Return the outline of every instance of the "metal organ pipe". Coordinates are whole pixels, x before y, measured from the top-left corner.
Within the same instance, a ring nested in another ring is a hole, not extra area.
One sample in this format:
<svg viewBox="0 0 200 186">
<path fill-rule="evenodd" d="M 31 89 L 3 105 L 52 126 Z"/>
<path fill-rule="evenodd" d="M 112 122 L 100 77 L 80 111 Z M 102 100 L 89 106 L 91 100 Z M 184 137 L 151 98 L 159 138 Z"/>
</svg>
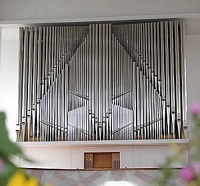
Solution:
<svg viewBox="0 0 200 186">
<path fill-rule="evenodd" d="M 182 90 L 181 89 L 182 97 L 182 107 L 181 105 L 182 111 L 182 119 L 183 123 L 182 125 L 184 126 L 182 126 L 184 130 L 184 136 L 181 137 L 183 138 L 187 138 L 187 113 L 186 115 L 187 109 L 187 102 L 186 85 L 186 67 L 184 55 L 184 40 L 185 30 L 184 23 L 182 20 L 180 23 L 180 50 L 181 56 L 180 54 L 181 58 L 181 80 L 182 80 L 181 84 Z"/>
<path fill-rule="evenodd" d="M 22 123 L 22 111 L 23 101 L 22 103 L 23 95 L 23 80 L 22 82 L 23 78 L 23 55 L 24 51 L 23 44 L 24 36 L 24 32 L 23 28 L 20 28 L 19 31 L 19 39 L 20 43 L 19 52 L 19 68 L 18 70 L 19 74 L 18 83 L 18 106 L 19 104 L 18 109 L 18 115 L 17 132 L 17 140 L 23 140 L 22 138 L 23 134 L 24 130 L 23 132 Z"/>
</svg>

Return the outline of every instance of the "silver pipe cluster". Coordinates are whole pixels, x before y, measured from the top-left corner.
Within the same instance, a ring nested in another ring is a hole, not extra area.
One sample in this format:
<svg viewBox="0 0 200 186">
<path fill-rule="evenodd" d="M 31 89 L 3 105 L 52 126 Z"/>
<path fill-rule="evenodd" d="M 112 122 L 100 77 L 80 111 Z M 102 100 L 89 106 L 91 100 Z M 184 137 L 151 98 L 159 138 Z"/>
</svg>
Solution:
<svg viewBox="0 0 200 186">
<path fill-rule="evenodd" d="M 132 82 L 133 87 L 132 94 L 132 99 L 134 100 L 129 99 L 128 103 L 133 103 L 133 122 L 134 128 L 133 139 L 157 139 L 176 138 L 180 139 L 186 137 L 186 92 L 184 52 L 183 46 L 184 42 L 183 39 L 184 31 L 183 22 L 175 21 L 160 21 L 162 22 L 141 23 L 112 26 L 114 34 L 127 52 L 133 61 Z"/>
<path fill-rule="evenodd" d="M 67 140 L 68 128 L 68 98 L 69 86 L 68 63 L 88 33 L 88 28 L 80 26 L 72 27 L 62 26 L 64 27 L 30 27 L 20 28 L 20 45 L 19 78 L 19 110 L 18 125 L 20 126 L 20 130 L 18 134 L 18 141 L 44 141 Z"/>
<path fill-rule="evenodd" d="M 18 134 L 18 141 L 59 141 L 114 140 L 155 139 L 179 139 L 186 138 L 187 129 L 186 116 L 186 91 L 184 49 L 184 26 L 182 21 L 160 21 L 156 22 L 125 24 L 121 25 L 103 24 L 91 24 L 87 26 L 38 27 L 20 28 L 20 51 L 19 74 L 19 116 L 18 123 L 20 130 Z"/>
</svg>

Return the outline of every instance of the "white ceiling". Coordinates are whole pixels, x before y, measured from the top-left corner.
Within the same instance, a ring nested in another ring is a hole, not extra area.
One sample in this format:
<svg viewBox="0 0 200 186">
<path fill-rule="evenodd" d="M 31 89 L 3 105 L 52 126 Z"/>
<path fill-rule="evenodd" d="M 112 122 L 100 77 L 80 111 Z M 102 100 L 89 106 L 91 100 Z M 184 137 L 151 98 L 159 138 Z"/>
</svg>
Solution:
<svg viewBox="0 0 200 186">
<path fill-rule="evenodd" d="M 16 0 L 0 0 L 0 26 L 6 26 L 6 32 L 4 29 L 4 38 L 10 39 L 11 34 L 14 40 L 18 36 L 18 32 L 14 31 L 19 25 L 38 23 L 47 23 L 70 22 L 100 21 L 117 20 L 127 20 L 150 19 L 175 18 L 183 18 L 185 21 L 185 28 L 186 34 L 200 34 L 200 0 Z M 13 34 L 9 33 L 13 32 Z"/>
<path fill-rule="evenodd" d="M 200 0 L 16 0 L 0 0 L 0 24 L 14 24 L 12 23 L 20 24 L 58 22 L 74 22 L 85 21 L 118 20 L 148 19 L 173 18 L 200 18 Z"/>
</svg>

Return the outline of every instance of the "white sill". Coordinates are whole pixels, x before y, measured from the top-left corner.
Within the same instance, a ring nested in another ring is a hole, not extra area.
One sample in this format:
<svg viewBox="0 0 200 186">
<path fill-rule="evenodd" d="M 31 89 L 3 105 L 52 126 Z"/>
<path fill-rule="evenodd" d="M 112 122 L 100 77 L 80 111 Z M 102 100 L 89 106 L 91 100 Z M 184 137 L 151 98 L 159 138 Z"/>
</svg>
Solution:
<svg viewBox="0 0 200 186">
<path fill-rule="evenodd" d="M 43 142 L 45 141 L 37 142 L 17 142 L 15 143 L 21 147 L 63 147 L 92 147 L 111 146 L 139 146 L 143 145 L 154 146 L 164 145 L 175 144 L 187 144 L 189 143 L 189 139 L 160 139 L 156 140 L 111 140 L 93 141 L 61 141 Z"/>
</svg>

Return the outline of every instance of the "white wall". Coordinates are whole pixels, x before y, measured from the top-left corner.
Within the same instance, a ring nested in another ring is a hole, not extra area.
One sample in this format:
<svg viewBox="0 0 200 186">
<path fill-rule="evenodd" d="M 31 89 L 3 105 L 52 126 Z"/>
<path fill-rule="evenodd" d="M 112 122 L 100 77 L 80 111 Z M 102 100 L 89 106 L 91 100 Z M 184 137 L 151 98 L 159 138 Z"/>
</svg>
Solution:
<svg viewBox="0 0 200 186">
<path fill-rule="evenodd" d="M 192 17 L 200 15 L 200 0 L 55 0 L 28 0 L 0 0 L 0 23 L 19 23 L 58 22 L 75 21 L 106 20 L 131 19 L 142 19 L 174 17 Z"/>
<path fill-rule="evenodd" d="M 179 140 L 172 140 L 160 142 L 160 140 L 152 142 L 153 140 L 147 144 L 143 141 L 132 142 L 132 144 L 129 142 L 119 140 L 118 142 L 112 144 L 108 141 L 96 144 L 94 141 L 90 142 L 42 142 L 28 143 L 30 142 L 22 143 L 18 143 L 27 156 L 32 158 L 32 160 L 37 160 L 33 163 L 29 163 L 19 158 L 16 162 L 17 162 L 18 166 L 28 168 L 37 168 L 60 169 L 84 169 L 84 153 L 107 152 L 120 152 L 120 168 L 159 168 L 165 161 L 167 157 L 171 156 L 172 152 L 170 148 L 168 143 L 176 143 L 182 148 L 186 148 L 188 140 L 183 141 Z M 181 167 L 188 164 L 188 152 L 182 155 L 185 159 L 184 163 L 176 163 L 175 167 Z"/>
<path fill-rule="evenodd" d="M 1 55 L 2 41 L 2 28 L 0 26 L 0 70 L 1 68 Z"/>
<path fill-rule="evenodd" d="M 193 122 L 190 116 L 190 111 L 192 104 L 196 103 L 200 103 L 200 33 L 199 35 L 195 34 L 197 35 L 186 35 L 185 40 L 185 49 L 186 53 L 185 53 L 187 68 L 187 83 L 188 101 L 188 113 L 189 117 L 188 118 L 188 122 L 190 130 L 191 130 Z"/>
<path fill-rule="evenodd" d="M 6 113 L 6 121 L 8 128 L 9 133 L 11 138 L 14 140 L 16 139 L 16 135 L 15 128 L 17 122 L 17 118 L 18 106 L 17 107 L 18 101 L 18 53 L 19 49 L 18 48 L 19 44 L 18 33 L 18 28 L 10 27 L 6 27 L 8 28 L 2 28 L 1 54 L 0 59 L 1 59 L 0 68 L 0 111 L 2 111 Z"/>
</svg>

